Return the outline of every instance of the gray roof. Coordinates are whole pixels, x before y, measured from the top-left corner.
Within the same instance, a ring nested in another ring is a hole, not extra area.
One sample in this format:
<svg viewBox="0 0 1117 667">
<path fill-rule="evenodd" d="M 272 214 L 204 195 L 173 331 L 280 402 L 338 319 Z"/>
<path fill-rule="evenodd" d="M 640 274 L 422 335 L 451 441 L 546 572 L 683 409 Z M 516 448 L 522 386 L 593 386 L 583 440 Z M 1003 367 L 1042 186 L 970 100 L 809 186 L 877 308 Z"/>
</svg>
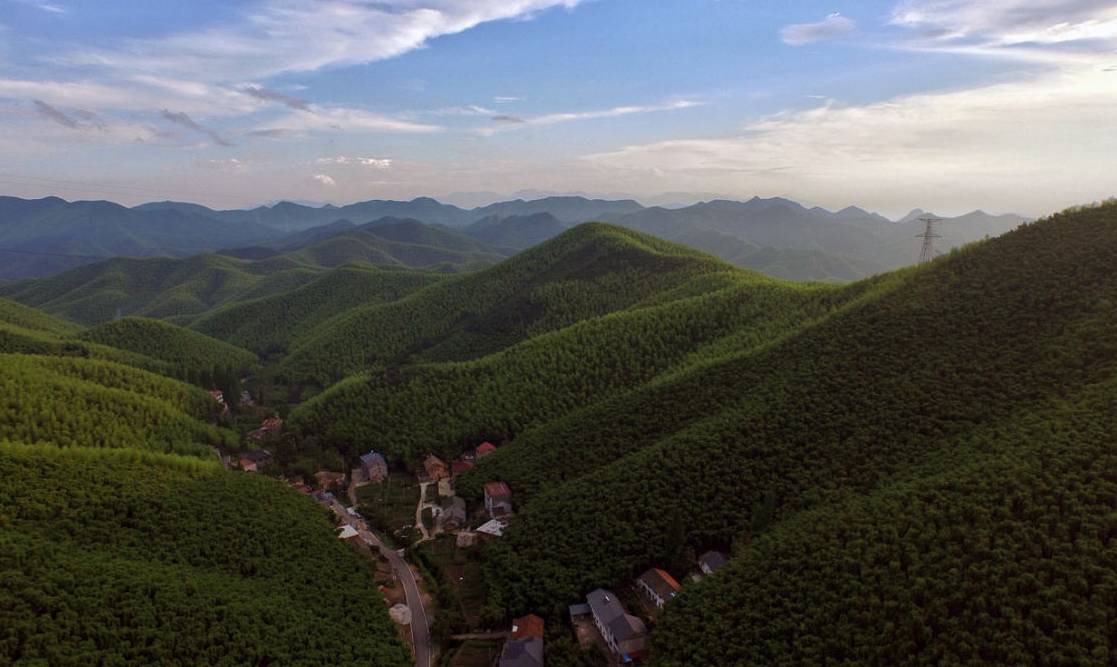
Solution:
<svg viewBox="0 0 1117 667">
<path fill-rule="evenodd" d="M 598 588 L 587 596 L 587 600 L 592 612 L 605 627 L 607 627 L 617 641 L 623 641 L 644 634 L 646 630 L 642 620 L 628 614 L 615 595 L 611 592 Z"/>
<path fill-rule="evenodd" d="M 639 579 L 653 591 L 663 600 L 670 600 L 677 594 L 677 590 L 664 578 L 659 570 L 652 568 L 642 574 Z"/>
<path fill-rule="evenodd" d="M 699 563 L 706 566 L 712 571 L 721 567 L 727 563 L 728 557 L 723 553 L 716 551 L 707 551 L 699 557 Z"/>
<path fill-rule="evenodd" d="M 461 497 L 455 496 L 445 498 L 440 502 L 440 506 L 444 514 L 464 521 L 467 515 L 466 503 Z"/>
<path fill-rule="evenodd" d="M 579 616 L 587 615 L 591 614 L 591 609 L 589 605 L 584 603 L 571 605 L 569 608 L 569 613 L 572 618 Z"/>
<path fill-rule="evenodd" d="M 361 463 L 369 466 L 380 463 L 386 465 L 386 461 L 382 455 L 376 452 L 370 452 L 360 457 Z"/>
<path fill-rule="evenodd" d="M 506 642 L 498 667 L 542 667 L 544 651 L 543 640 L 537 637 L 524 637 L 519 639 L 510 640 Z"/>
</svg>

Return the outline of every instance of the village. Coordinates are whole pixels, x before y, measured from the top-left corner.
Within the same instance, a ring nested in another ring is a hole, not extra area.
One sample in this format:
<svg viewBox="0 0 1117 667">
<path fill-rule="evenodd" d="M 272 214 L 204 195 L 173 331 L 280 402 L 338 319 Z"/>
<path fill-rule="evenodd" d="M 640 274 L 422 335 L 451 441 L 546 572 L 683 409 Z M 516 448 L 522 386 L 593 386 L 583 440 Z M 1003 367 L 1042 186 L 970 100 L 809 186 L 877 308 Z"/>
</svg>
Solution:
<svg viewBox="0 0 1117 667">
<path fill-rule="evenodd" d="M 514 490 L 503 480 L 483 484 L 483 502 L 472 508 L 455 490 L 456 480 L 499 448 L 485 440 L 449 462 L 429 453 L 410 471 L 390 465 L 386 455 L 373 449 L 359 456 L 358 465 L 348 470 L 318 470 L 307 478 L 278 475 L 280 479 L 330 512 L 337 524 L 338 538 L 366 556 L 375 565 L 375 580 L 389 607 L 389 612 L 421 667 L 439 664 L 454 667 L 543 667 L 546 631 L 545 619 L 533 614 L 502 622 L 486 618 L 482 608 L 485 595 L 482 568 L 486 543 L 500 539 L 515 520 Z M 683 584 L 665 569 L 653 565 L 617 592 L 600 588 L 586 592 L 584 600 L 570 605 L 565 619 L 578 646 L 610 665 L 640 664 L 649 660 L 649 640 L 660 612 L 680 593 Z M 219 452 L 225 466 L 249 473 L 276 473 L 268 446 L 278 442 L 283 433 L 283 420 L 260 409 L 260 426 L 247 432 L 245 445 L 236 453 Z M 682 581 L 695 581 L 713 574 L 728 561 L 726 553 L 709 550 L 700 556 Z M 255 406 L 247 390 L 240 398 L 241 405 Z M 220 392 L 214 391 L 214 400 L 223 405 Z"/>
</svg>

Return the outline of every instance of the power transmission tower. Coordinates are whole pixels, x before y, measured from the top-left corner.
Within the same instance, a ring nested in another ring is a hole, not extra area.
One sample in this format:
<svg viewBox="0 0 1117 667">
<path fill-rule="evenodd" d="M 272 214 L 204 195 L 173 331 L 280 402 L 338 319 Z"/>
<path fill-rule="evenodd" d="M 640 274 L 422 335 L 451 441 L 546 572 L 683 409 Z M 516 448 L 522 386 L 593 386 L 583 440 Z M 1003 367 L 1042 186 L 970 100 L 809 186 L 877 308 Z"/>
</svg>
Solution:
<svg viewBox="0 0 1117 667">
<path fill-rule="evenodd" d="M 920 264 L 930 262 L 935 256 L 935 239 L 942 238 L 942 236 L 936 232 L 936 225 L 944 221 L 940 218 L 936 218 L 931 216 L 925 216 L 918 219 L 926 224 L 924 232 L 915 238 L 923 238 L 920 260 Z"/>
</svg>

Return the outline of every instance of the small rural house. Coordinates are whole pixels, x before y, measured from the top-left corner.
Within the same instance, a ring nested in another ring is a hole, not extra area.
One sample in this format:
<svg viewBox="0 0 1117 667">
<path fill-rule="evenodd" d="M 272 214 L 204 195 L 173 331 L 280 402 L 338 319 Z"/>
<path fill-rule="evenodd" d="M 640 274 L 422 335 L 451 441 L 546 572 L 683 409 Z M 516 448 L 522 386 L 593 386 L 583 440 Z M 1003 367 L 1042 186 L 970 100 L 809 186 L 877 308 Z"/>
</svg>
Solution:
<svg viewBox="0 0 1117 667">
<path fill-rule="evenodd" d="M 486 441 L 477 447 L 475 454 L 476 458 L 482 458 L 496 451 L 497 447 L 490 442 Z"/>
<path fill-rule="evenodd" d="M 446 532 L 451 532 L 459 530 L 466 525 L 468 516 L 465 501 L 460 497 L 455 496 L 442 499 L 440 503 L 434 506 L 432 513 L 439 527 Z"/>
<path fill-rule="evenodd" d="M 492 519 L 476 529 L 477 533 L 490 537 L 501 537 L 508 524 L 497 519 Z"/>
<path fill-rule="evenodd" d="M 510 638 L 505 644 L 499 664 L 500 667 L 543 667 L 543 646 L 544 620 L 534 614 L 515 619 L 513 623 Z"/>
<path fill-rule="evenodd" d="M 258 472 L 260 466 L 264 465 L 271 457 L 270 453 L 266 450 L 261 449 L 259 450 L 254 450 L 242 453 L 239 457 L 239 464 L 242 470 L 249 472 Z"/>
<path fill-rule="evenodd" d="M 455 478 L 467 472 L 473 468 L 473 463 L 463 459 L 459 459 L 452 462 L 451 467 L 451 474 Z"/>
<path fill-rule="evenodd" d="M 260 442 L 270 437 L 279 435 L 282 429 L 282 420 L 278 418 L 269 418 L 264 421 L 259 428 L 249 433 L 248 438 L 253 441 Z"/>
<path fill-rule="evenodd" d="M 660 608 L 676 596 L 680 588 L 679 583 L 667 572 L 658 568 L 650 568 L 637 579 L 637 587 L 642 592 Z"/>
<path fill-rule="evenodd" d="M 224 395 L 222 391 L 218 389 L 213 389 L 208 392 L 211 396 L 218 404 L 225 405 Z"/>
<path fill-rule="evenodd" d="M 381 482 L 387 477 L 388 471 L 386 460 L 379 452 L 371 451 L 360 457 L 361 470 L 369 481 L 376 482 Z"/>
<path fill-rule="evenodd" d="M 424 470 L 429 480 L 435 482 L 449 478 L 449 469 L 445 462 L 432 454 L 426 457 L 423 463 Z"/>
<path fill-rule="evenodd" d="M 484 483 L 485 508 L 490 517 L 497 518 L 512 513 L 511 490 L 505 482 L 501 481 L 495 482 Z"/>
<path fill-rule="evenodd" d="M 598 588 L 586 597 L 594 623 L 612 652 L 626 662 L 644 658 L 647 653 L 648 633 L 645 625 L 641 619 L 629 614 L 613 592 Z"/>
<path fill-rule="evenodd" d="M 728 562 L 728 557 L 724 553 L 717 551 L 707 551 L 700 556 L 698 560 L 700 569 L 702 573 L 708 575 L 712 574 L 723 566 Z"/>
<path fill-rule="evenodd" d="M 338 536 L 339 539 L 348 543 L 359 540 L 359 533 L 355 527 L 348 525 L 343 526 Z"/>
</svg>

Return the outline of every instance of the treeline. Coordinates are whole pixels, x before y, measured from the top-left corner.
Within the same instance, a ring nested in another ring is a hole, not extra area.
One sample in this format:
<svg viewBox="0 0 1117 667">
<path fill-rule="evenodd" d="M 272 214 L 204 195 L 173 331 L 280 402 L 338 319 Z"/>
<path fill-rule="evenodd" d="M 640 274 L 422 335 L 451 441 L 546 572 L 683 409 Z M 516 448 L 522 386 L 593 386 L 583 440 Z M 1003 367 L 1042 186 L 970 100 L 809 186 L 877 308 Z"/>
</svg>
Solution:
<svg viewBox="0 0 1117 667">
<path fill-rule="evenodd" d="M 125 317 L 86 330 L 79 334 L 80 339 L 133 352 L 165 363 L 171 372 L 182 379 L 198 380 L 197 384 L 203 384 L 201 374 L 213 374 L 215 368 L 245 374 L 259 366 L 258 358 L 249 351 L 199 333 L 163 321 L 138 317 Z"/>
<path fill-rule="evenodd" d="M 643 300 L 704 273 L 725 271 L 728 266 L 696 251 L 608 225 L 585 224 L 485 271 L 441 282 L 396 302 L 357 309 L 334 319 L 307 342 L 294 349 L 278 368 L 279 376 L 289 381 L 312 381 L 324 387 L 348 375 L 383 365 L 394 366 L 409 360 L 448 361 L 477 358 L 512 345 L 526 338 L 562 328 L 581 320 L 632 307 Z"/>
<path fill-rule="evenodd" d="M 216 416 L 216 404 L 210 396 L 196 388 L 134 368 L 114 363 L 88 359 L 2 354 L 0 358 L 0 438 L 30 442 L 46 442 L 68 447 L 132 448 L 212 457 L 208 445 L 227 443 L 233 436 L 201 421 Z"/>
<path fill-rule="evenodd" d="M 362 558 L 337 539 L 331 523 L 319 508 L 285 486 L 267 478 L 223 472 L 217 464 L 125 450 L 96 451 L 0 443 L 0 582 L 0 662 L 7 664 L 212 664 L 342 664 L 411 665 Z"/>
<path fill-rule="evenodd" d="M 509 441 L 532 427 L 586 405 L 604 395 L 632 389 L 681 364 L 702 364 L 730 349 L 740 351 L 762 345 L 830 312 L 847 294 L 835 288 L 799 286 L 767 280 L 746 272 L 730 271 L 712 280 L 705 276 L 694 281 L 714 291 L 691 296 L 693 288 L 686 285 L 675 294 L 679 298 L 580 322 L 564 329 L 535 337 L 478 361 L 410 366 L 391 372 L 355 376 L 339 383 L 298 408 L 293 414 L 292 425 L 309 433 L 321 434 L 340 448 L 351 450 L 371 441 L 391 456 L 407 459 L 432 451 L 451 458 L 484 440 Z"/>
<path fill-rule="evenodd" d="M 654 563 L 672 568 L 679 576 L 703 549 L 750 544 L 808 509 L 823 512 L 843 499 L 871 493 L 938 456 L 949 456 L 966 435 L 1009 420 L 1117 375 L 1117 310 L 1110 307 L 1117 292 L 1117 205 L 1057 217 L 952 255 L 929 266 L 875 280 L 862 295 L 817 324 L 770 347 L 699 368 L 622 397 L 597 403 L 502 449 L 476 467 L 473 484 L 498 472 L 514 489 L 535 488 L 506 537 L 492 545 L 490 604 L 511 615 L 534 609 L 557 621 L 566 606 L 596 586 L 617 586 Z M 546 447 L 545 467 L 533 465 L 530 444 Z M 519 464 L 501 467 L 507 456 Z"/>
</svg>

